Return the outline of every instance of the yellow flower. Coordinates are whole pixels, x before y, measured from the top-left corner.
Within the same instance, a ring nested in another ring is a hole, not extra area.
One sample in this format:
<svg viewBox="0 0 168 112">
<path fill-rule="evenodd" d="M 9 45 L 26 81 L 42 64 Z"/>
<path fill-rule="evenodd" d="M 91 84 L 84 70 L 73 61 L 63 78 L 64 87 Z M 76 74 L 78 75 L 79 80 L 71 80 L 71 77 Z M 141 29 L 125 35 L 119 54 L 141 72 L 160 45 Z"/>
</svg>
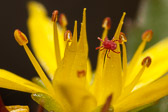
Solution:
<svg viewBox="0 0 168 112">
<path fill-rule="evenodd" d="M 146 44 L 152 37 L 152 30 L 147 30 L 142 37 L 142 42 L 131 60 L 127 65 L 127 58 L 125 42 L 127 41 L 125 35 L 121 31 L 125 15 L 124 12 L 112 41 L 104 40 L 109 42 L 110 44 L 101 43 L 103 50 L 99 50 L 97 66 L 94 77 L 92 76 L 91 67 L 88 58 L 88 49 L 86 27 L 86 9 L 84 9 L 79 39 L 77 42 L 77 21 L 75 21 L 73 36 L 71 38 L 71 33 L 67 30 L 64 42 L 64 33 L 66 30 L 67 21 L 63 14 L 60 19 L 60 24 L 56 24 L 57 20 L 58 11 L 54 11 L 52 21 L 47 16 L 45 8 L 40 4 L 36 2 L 31 2 L 28 4 L 29 12 L 28 24 L 30 35 L 31 43 L 34 50 L 35 54 L 51 81 L 47 77 L 29 49 L 27 45 L 28 41 L 26 36 L 20 30 L 15 30 L 14 36 L 18 43 L 23 46 L 27 54 L 40 77 L 44 85 L 40 87 L 39 84 L 34 83 L 5 70 L 0 69 L 0 87 L 10 89 L 31 93 L 32 93 L 32 98 L 38 103 L 44 106 L 48 111 L 69 112 L 105 112 L 109 111 L 120 112 L 125 112 L 138 107 L 154 102 L 168 94 L 168 75 L 166 75 L 168 68 L 167 69 L 168 61 L 168 43 L 168 38 L 155 45 L 144 52 L 143 51 Z M 110 27 L 110 19 L 106 18 L 103 25 L 104 29 L 102 40 L 108 35 L 108 31 Z M 111 51 L 106 53 L 106 49 L 111 49 Z M 120 45 L 121 43 L 122 51 L 120 51 Z M 34 79 L 37 83 L 39 79 Z M 108 48 L 109 45 L 112 48 Z"/>
</svg>

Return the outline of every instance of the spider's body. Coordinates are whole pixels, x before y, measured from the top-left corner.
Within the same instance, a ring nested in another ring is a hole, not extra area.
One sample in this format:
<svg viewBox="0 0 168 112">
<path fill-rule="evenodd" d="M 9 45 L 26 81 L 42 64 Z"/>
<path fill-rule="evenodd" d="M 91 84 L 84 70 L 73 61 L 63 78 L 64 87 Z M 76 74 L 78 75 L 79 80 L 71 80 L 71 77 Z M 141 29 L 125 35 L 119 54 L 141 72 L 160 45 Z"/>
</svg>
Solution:
<svg viewBox="0 0 168 112">
<path fill-rule="evenodd" d="M 120 40 L 112 40 L 114 39 L 110 40 L 106 37 L 104 40 L 104 42 L 99 36 L 98 39 L 99 40 L 102 42 L 102 46 L 98 47 L 96 47 L 96 50 L 99 49 L 101 50 L 100 51 L 104 49 L 108 50 L 107 57 L 110 58 L 108 55 L 110 51 L 110 50 L 118 54 L 119 53 L 121 52 L 119 52 L 113 51 L 117 48 L 117 44 L 115 42 Z M 103 49 L 100 49 L 101 47 Z"/>
</svg>

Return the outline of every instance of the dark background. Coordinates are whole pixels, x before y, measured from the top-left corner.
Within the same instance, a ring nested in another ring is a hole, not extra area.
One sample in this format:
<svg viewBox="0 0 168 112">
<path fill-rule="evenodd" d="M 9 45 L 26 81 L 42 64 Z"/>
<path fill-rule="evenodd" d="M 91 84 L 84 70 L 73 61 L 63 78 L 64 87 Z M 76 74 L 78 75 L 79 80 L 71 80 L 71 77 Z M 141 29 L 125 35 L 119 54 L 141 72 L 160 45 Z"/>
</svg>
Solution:
<svg viewBox="0 0 168 112">
<path fill-rule="evenodd" d="M 53 10 L 56 9 L 61 12 L 65 13 L 68 19 L 68 29 L 73 30 L 74 20 L 78 20 L 79 24 L 81 21 L 83 8 L 87 7 L 87 31 L 89 47 L 89 57 L 92 63 L 93 69 L 95 69 L 97 58 L 97 51 L 95 51 L 95 47 L 99 46 L 99 42 L 97 39 L 98 36 L 101 36 L 103 30 L 101 26 L 102 24 L 102 20 L 107 16 L 111 17 L 112 21 L 112 27 L 109 34 L 110 38 L 112 38 L 123 11 L 127 12 L 126 19 L 134 19 L 136 16 L 136 14 L 140 0 L 36 0 L 45 5 L 48 11 L 48 15 L 51 16 Z M 22 31 L 28 36 L 27 23 L 26 25 L 28 15 L 26 7 L 27 0 L 2 0 L 0 4 L 0 61 L 0 68 L 6 69 L 21 76 L 25 78 L 30 79 L 34 76 L 38 76 L 37 75 L 25 52 L 22 47 L 19 46 L 14 39 L 13 35 L 14 29 L 18 28 Z M 3 89 L 0 89 L 0 93 L 6 105 L 12 105 L 16 104 L 25 105 L 30 104 L 30 102 L 34 102 L 30 98 L 30 94 Z"/>
</svg>

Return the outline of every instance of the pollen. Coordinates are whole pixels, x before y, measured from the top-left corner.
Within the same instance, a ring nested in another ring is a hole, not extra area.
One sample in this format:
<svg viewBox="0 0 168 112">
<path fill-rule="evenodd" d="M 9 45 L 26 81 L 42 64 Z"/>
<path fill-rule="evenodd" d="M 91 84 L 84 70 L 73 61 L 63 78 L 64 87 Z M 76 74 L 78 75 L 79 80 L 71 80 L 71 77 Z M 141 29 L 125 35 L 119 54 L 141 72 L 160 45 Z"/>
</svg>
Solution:
<svg viewBox="0 0 168 112">
<path fill-rule="evenodd" d="M 145 67 L 149 67 L 151 63 L 151 58 L 148 56 L 144 58 L 141 64 L 147 66 Z"/>
<path fill-rule="evenodd" d="M 68 41 L 68 42 L 72 41 L 72 34 L 70 30 L 67 30 L 64 35 L 64 41 Z"/>
<path fill-rule="evenodd" d="M 151 30 L 146 30 L 142 35 L 142 40 L 146 40 L 148 42 L 152 39 L 153 33 L 153 31 Z"/>
<path fill-rule="evenodd" d="M 59 10 L 54 10 L 52 14 L 52 21 L 57 21 L 57 17 L 59 12 L 57 11 Z"/>
<path fill-rule="evenodd" d="M 123 44 L 121 43 L 126 42 L 127 42 L 127 39 L 125 33 L 121 32 L 120 31 L 119 39 L 119 43 Z"/>
<path fill-rule="evenodd" d="M 26 45 L 28 42 L 28 40 L 25 34 L 19 30 L 17 28 L 14 32 L 14 36 L 16 41 L 18 42 L 20 46 Z"/>
<path fill-rule="evenodd" d="M 61 13 L 63 14 L 60 14 L 59 20 L 59 24 L 64 27 L 66 27 L 68 23 L 67 19 L 65 15 L 66 14 Z"/>
<path fill-rule="evenodd" d="M 111 27 L 111 18 L 110 17 L 106 17 L 103 21 L 102 27 L 108 29 L 112 28 Z"/>
</svg>

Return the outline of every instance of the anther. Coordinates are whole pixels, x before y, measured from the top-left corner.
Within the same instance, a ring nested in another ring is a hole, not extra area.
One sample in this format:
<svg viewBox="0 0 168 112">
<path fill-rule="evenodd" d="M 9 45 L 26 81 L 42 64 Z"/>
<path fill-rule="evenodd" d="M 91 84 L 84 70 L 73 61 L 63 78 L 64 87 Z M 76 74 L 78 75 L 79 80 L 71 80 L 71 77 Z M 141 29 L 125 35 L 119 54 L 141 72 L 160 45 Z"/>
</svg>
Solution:
<svg viewBox="0 0 168 112">
<path fill-rule="evenodd" d="M 106 17 L 103 21 L 102 27 L 105 28 L 110 29 L 111 27 L 111 18 L 110 17 Z"/>
<path fill-rule="evenodd" d="M 25 34 L 20 31 L 21 30 L 16 29 L 14 32 L 14 35 L 15 39 L 19 44 L 20 45 L 22 46 L 27 44 L 28 42 L 28 40 Z"/>
<path fill-rule="evenodd" d="M 59 23 L 62 27 L 66 27 L 68 23 L 67 19 L 65 15 L 66 14 L 61 13 L 63 14 L 60 14 L 59 19 Z"/>
<path fill-rule="evenodd" d="M 149 67 L 151 63 L 151 58 L 148 56 L 144 58 L 141 64 L 147 66 L 145 67 Z"/>
<path fill-rule="evenodd" d="M 127 40 L 126 35 L 122 32 L 120 32 L 119 37 L 119 43 L 121 44 L 125 42 L 127 42 Z"/>
<path fill-rule="evenodd" d="M 52 14 L 52 20 L 53 22 L 57 21 L 58 11 L 59 10 L 54 10 Z"/>
<path fill-rule="evenodd" d="M 70 41 L 72 41 L 72 34 L 70 30 L 67 30 L 64 35 L 64 41 L 72 42 Z"/>
<path fill-rule="evenodd" d="M 153 31 L 151 30 L 146 30 L 142 35 L 142 40 L 146 40 L 148 42 L 152 39 L 153 33 Z"/>
</svg>

